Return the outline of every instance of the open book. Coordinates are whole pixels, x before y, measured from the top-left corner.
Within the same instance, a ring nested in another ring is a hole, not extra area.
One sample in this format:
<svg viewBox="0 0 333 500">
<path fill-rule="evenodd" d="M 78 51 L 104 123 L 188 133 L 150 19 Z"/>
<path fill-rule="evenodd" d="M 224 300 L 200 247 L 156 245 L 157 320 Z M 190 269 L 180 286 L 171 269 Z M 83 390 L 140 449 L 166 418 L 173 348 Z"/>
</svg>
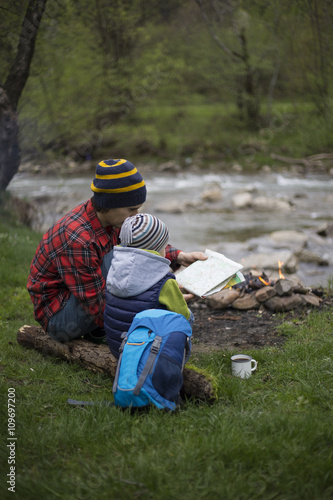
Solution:
<svg viewBox="0 0 333 500">
<path fill-rule="evenodd" d="M 223 289 L 244 281 L 244 277 L 240 271 L 244 266 L 227 258 L 223 254 L 206 249 L 205 253 L 209 258 L 204 261 L 197 261 L 192 264 L 176 275 L 177 283 L 189 292 L 202 298 L 215 294 Z"/>
</svg>

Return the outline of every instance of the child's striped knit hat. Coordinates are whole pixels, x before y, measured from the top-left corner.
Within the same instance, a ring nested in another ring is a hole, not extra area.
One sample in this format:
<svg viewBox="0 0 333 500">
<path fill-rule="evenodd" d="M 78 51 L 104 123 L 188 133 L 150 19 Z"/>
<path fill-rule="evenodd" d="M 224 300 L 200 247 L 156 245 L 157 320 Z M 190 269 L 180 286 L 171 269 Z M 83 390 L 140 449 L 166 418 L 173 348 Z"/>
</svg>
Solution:
<svg viewBox="0 0 333 500">
<path fill-rule="evenodd" d="M 139 213 L 126 219 L 122 225 L 119 237 L 121 242 L 121 246 L 126 247 L 133 247 L 160 252 L 167 244 L 169 237 L 169 231 L 165 224 L 159 219 L 152 215 L 144 213 Z"/>
<path fill-rule="evenodd" d="M 94 198 L 97 205 L 101 208 L 134 207 L 144 203 L 146 199 L 146 188 L 145 183 L 141 175 L 133 164 L 124 159 L 110 159 L 102 161 L 97 165 L 95 178 L 92 180 L 91 188 L 94 193 Z"/>
</svg>

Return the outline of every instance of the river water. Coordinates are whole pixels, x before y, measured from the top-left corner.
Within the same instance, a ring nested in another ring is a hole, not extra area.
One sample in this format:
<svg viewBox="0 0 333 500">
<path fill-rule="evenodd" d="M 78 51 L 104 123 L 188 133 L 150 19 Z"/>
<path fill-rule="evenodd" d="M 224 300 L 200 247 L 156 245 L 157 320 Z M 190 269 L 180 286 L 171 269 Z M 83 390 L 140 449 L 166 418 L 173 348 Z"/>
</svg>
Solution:
<svg viewBox="0 0 333 500">
<path fill-rule="evenodd" d="M 278 230 L 315 231 L 323 222 L 333 222 L 333 177 L 328 175 L 317 175 L 297 176 L 286 173 L 262 173 L 254 175 L 239 173 L 201 173 L 157 174 L 149 173 L 144 175 L 149 196 L 143 210 L 155 214 L 164 220 L 170 229 L 170 242 L 177 247 L 187 251 L 209 248 L 221 251 L 231 258 L 240 258 L 245 247 L 253 238 L 257 238 Z M 93 174 L 76 177 L 45 176 L 22 173 L 16 175 L 9 186 L 9 190 L 16 195 L 33 201 L 39 206 L 41 231 L 45 229 L 78 203 L 87 199 L 91 196 L 90 186 Z M 249 190 L 254 196 L 265 196 L 270 199 L 287 200 L 293 205 L 291 211 L 272 210 L 233 209 L 232 199 L 235 194 Z M 159 212 L 160 206 L 181 206 L 185 202 L 200 203 L 201 193 L 212 186 L 220 186 L 222 198 L 217 204 L 206 204 L 204 210 L 190 209 L 182 213 Z M 319 269 L 319 274 L 328 274 Z"/>
</svg>

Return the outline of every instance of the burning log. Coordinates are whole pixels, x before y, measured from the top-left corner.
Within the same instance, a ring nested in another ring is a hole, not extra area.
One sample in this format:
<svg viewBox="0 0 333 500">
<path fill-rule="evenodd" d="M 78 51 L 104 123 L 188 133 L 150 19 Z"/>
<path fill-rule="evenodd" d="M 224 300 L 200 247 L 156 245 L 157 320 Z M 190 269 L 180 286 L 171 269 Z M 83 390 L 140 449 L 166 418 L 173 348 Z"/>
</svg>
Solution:
<svg viewBox="0 0 333 500">
<path fill-rule="evenodd" d="M 19 330 L 17 334 L 17 342 L 24 347 L 35 349 L 45 355 L 56 357 L 70 363 L 77 363 L 81 365 L 85 368 L 94 372 L 103 373 L 112 379 L 115 375 L 117 364 L 117 359 L 110 352 L 109 348 L 104 345 L 97 345 L 85 340 L 81 339 L 70 341 L 66 343 L 61 343 L 54 340 L 40 327 L 35 326 L 24 325 Z M 213 403 L 217 398 L 213 378 L 192 366 L 186 366 L 183 373 L 183 388 L 185 396 L 193 397 Z"/>
</svg>

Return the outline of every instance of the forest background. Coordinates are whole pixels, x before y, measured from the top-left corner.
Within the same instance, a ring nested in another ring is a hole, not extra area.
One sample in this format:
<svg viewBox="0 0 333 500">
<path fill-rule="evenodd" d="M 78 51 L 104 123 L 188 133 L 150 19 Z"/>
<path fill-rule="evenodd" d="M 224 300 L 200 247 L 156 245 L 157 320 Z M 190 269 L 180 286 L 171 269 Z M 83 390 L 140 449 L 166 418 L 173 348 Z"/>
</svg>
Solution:
<svg viewBox="0 0 333 500">
<path fill-rule="evenodd" d="M 149 0 L 114 1 L 106 0 L 48 0 L 41 20 L 28 78 L 17 106 L 21 161 L 37 162 L 43 166 L 55 159 L 80 162 L 108 157 L 125 157 L 160 162 L 174 159 L 184 166 L 194 163 L 240 161 L 248 168 L 254 169 L 270 162 L 272 153 L 293 157 L 310 155 L 331 151 L 333 146 L 332 91 L 333 4 L 331 0 L 170 0 L 160 2 Z M 0 82 L 5 86 L 15 59 L 28 1 L 2 0 L 0 7 Z"/>
</svg>

